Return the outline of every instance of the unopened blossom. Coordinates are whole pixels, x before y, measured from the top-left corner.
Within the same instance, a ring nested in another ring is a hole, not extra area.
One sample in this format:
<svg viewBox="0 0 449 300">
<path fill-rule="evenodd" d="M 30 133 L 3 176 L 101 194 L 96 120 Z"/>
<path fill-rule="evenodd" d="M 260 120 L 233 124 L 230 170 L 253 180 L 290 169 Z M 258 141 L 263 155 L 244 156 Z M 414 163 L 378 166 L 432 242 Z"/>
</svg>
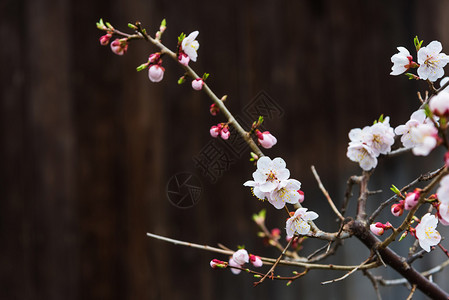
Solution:
<svg viewBox="0 0 449 300">
<path fill-rule="evenodd" d="M 260 144 L 263 148 L 268 149 L 272 148 L 277 142 L 277 140 L 269 131 L 261 132 L 258 129 L 256 132 L 258 139 L 259 144 Z"/>
<path fill-rule="evenodd" d="M 400 200 L 399 203 L 396 203 L 392 205 L 391 209 L 391 213 L 395 216 L 397 217 L 402 215 L 404 211 L 404 200 Z"/>
<path fill-rule="evenodd" d="M 204 84 L 204 81 L 202 79 L 198 78 L 192 81 L 192 88 L 195 90 L 201 90 Z"/>
<path fill-rule="evenodd" d="M 221 138 L 225 140 L 227 140 L 228 139 L 230 135 L 230 131 L 229 131 L 228 127 L 224 127 L 221 131 L 220 134 Z"/>
<path fill-rule="evenodd" d="M 438 131 L 433 124 L 429 123 L 430 124 L 421 124 L 416 127 L 412 128 L 410 132 L 412 138 L 416 144 L 412 150 L 413 154 L 419 156 L 426 156 L 437 146 L 438 140 Z"/>
<path fill-rule="evenodd" d="M 212 126 L 210 129 L 210 135 L 215 138 L 218 137 L 219 133 L 220 135 L 221 129 L 219 126 Z"/>
<path fill-rule="evenodd" d="M 111 49 L 113 52 L 114 53 L 118 55 L 122 55 L 125 54 L 128 48 L 128 43 L 126 39 L 120 39 L 116 38 L 111 44 Z"/>
<path fill-rule="evenodd" d="M 283 209 L 286 203 L 294 204 L 298 203 L 300 196 L 298 192 L 302 184 L 297 180 L 293 179 L 288 179 L 280 182 L 277 189 L 271 192 L 270 197 L 269 195 L 268 201 L 277 209 Z"/>
<path fill-rule="evenodd" d="M 264 264 L 263 263 L 260 257 L 252 254 L 251 253 L 249 257 L 250 261 L 254 267 L 260 267 Z"/>
<path fill-rule="evenodd" d="M 150 81 L 155 82 L 160 82 L 163 78 L 165 69 L 159 65 L 151 65 L 149 68 L 148 74 Z"/>
<path fill-rule="evenodd" d="M 214 103 L 210 105 L 210 109 L 209 110 L 211 115 L 216 116 L 219 111 L 219 107 Z"/>
<path fill-rule="evenodd" d="M 287 238 L 292 238 L 295 233 L 302 235 L 306 235 L 310 230 L 310 226 L 309 222 L 317 218 L 318 218 L 318 214 L 311 211 L 307 213 L 308 208 L 300 208 L 295 211 L 293 216 L 289 218 L 286 222 L 286 226 Z"/>
<path fill-rule="evenodd" d="M 197 56 L 197 51 L 199 48 L 199 43 L 196 39 L 199 33 L 199 31 L 194 31 L 184 38 L 181 44 L 182 50 L 192 61 L 196 62 Z"/>
<path fill-rule="evenodd" d="M 108 44 L 110 39 L 112 36 L 112 34 L 108 33 L 108 34 L 101 36 L 99 40 L 101 45 L 102 45 L 104 46 Z"/>
<path fill-rule="evenodd" d="M 420 245 L 425 251 L 430 252 L 431 248 L 430 247 L 438 244 L 441 240 L 441 235 L 436 229 L 438 223 L 438 219 L 433 215 L 427 213 L 421 218 L 421 222 L 415 227 L 416 233 L 416 237 L 418 240 Z"/>
<path fill-rule="evenodd" d="M 239 250 L 233 253 L 232 258 L 236 263 L 240 265 L 244 265 L 244 264 L 249 262 L 249 256 L 248 252 L 244 249 L 239 249 Z"/>
<path fill-rule="evenodd" d="M 439 188 L 438 188 L 436 193 L 439 201 L 443 203 L 449 203 L 449 175 L 446 175 L 441 179 Z"/>
<path fill-rule="evenodd" d="M 413 62 L 413 59 L 409 52 L 406 48 L 402 47 L 397 47 L 397 50 L 400 52 L 395 54 L 391 57 L 391 62 L 393 63 L 391 75 L 399 75 L 407 71 L 411 66 Z"/>
<path fill-rule="evenodd" d="M 239 264 L 231 257 L 229 260 L 228 266 L 229 265 L 231 267 L 236 267 L 240 268 L 243 266 Z M 236 275 L 238 275 L 241 271 L 240 269 L 232 268 L 230 268 L 231 272 Z"/>
<path fill-rule="evenodd" d="M 384 227 L 382 223 L 378 222 L 374 224 L 371 224 L 370 227 L 370 231 L 374 234 L 378 236 L 379 236 L 383 235 L 384 231 Z"/>
<path fill-rule="evenodd" d="M 420 191 L 417 189 L 414 190 L 416 191 L 409 193 L 408 192 L 404 201 L 404 207 L 406 210 L 410 210 L 412 209 L 418 204 L 420 195 Z"/>
<path fill-rule="evenodd" d="M 396 135 L 402 135 L 401 140 L 403 144 L 403 146 L 407 148 L 411 148 L 417 145 L 419 141 L 416 141 L 416 137 L 415 137 L 411 134 L 411 130 L 419 125 L 424 124 L 429 122 L 431 121 L 425 118 L 427 118 L 424 109 L 419 109 L 412 114 L 409 121 L 404 125 L 400 125 L 395 128 L 395 131 Z"/>
<path fill-rule="evenodd" d="M 351 142 L 350 141 L 346 156 L 351 160 L 358 163 L 363 170 L 368 171 L 377 166 L 377 158 L 372 148 L 361 142 Z"/>
<path fill-rule="evenodd" d="M 432 112 L 436 115 L 440 117 L 449 117 L 449 91 L 444 90 L 439 93 L 431 98 L 429 103 L 429 107 Z"/>
<path fill-rule="evenodd" d="M 304 196 L 304 192 L 301 190 L 296 191 L 298 192 L 299 196 L 298 202 L 301 203 L 303 202 L 305 198 Z"/>
<path fill-rule="evenodd" d="M 253 177 L 254 181 L 248 181 L 244 183 L 245 186 L 249 186 L 254 187 L 254 193 L 256 188 L 262 192 L 271 192 L 278 188 L 280 182 L 289 178 L 290 172 L 286 167 L 285 161 L 281 158 L 276 158 L 272 160 L 269 157 L 265 156 L 260 158 L 257 162 L 257 170 L 253 173 Z"/>
<path fill-rule="evenodd" d="M 190 59 L 188 55 L 184 53 L 180 53 L 178 57 L 178 60 L 182 65 L 187 66 L 188 66 Z"/>
<path fill-rule="evenodd" d="M 418 52 L 418 62 L 420 65 L 417 71 L 418 74 L 421 79 L 425 80 L 427 79 L 433 82 L 440 78 L 444 75 L 444 68 L 449 61 L 449 56 L 441 52 L 442 50 L 442 46 L 440 42 L 436 41 L 432 41 L 430 44 L 425 47 L 421 47 Z"/>
<path fill-rule="evenodd" d="M 210 261 L 210 265 L 212 269 L 225 268 L 227 265 L 227 263 L 219 260 L 218 259 L 214 259 Z"/>
</svg>

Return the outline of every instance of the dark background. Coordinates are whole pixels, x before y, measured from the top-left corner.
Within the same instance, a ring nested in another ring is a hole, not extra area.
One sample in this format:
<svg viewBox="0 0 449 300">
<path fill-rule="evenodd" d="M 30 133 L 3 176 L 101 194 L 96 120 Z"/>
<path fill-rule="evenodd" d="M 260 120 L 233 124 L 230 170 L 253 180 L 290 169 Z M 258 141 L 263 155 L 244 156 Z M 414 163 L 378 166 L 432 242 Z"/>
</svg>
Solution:
<svg viewBox="0 0 449 300">
<path fill-rule="evenodd" d="M 98 43 L 101 33 L 94 26 L 101 17 L 124 31 L 128 22 L 139 21 L 153 35 L 164 17 L 168 26 L 162 41 L 173 50 L 179 33 L 200 30 L 198 62 L 190 64 L 199 73 L 211 73 L 208 84 L 219 96 L 227 94 L 229 109 L 238 115 L 262 90 L 284 110 L 282 118 L 267 119 L 265 125 L 278 139 L 278 145 L 264 153 L 270 157 L 283 156 L 293 177 L 301 181 L 306 195 L 305 206 L 319 213 L 318 225 L 325 230 L 337 231 L 334 218 L 309 169 L 314 163 L 334 201 L 340 206 L 348 176 L 362 173 L 357 165 L 345 157 L 350 128 L 368 126 L 383 113 L 390 116 L 392 126 L 403 124 L 418 106 L 416 91 L 425 91 L 426 84 L 390 75 L 390 58 L 399 46 L 406 46 L 414 56 L 412 39 L 417 34 L 426 44 L 435 39 L 442 42 L 444 52 L 449 53 L 449 3 L 445 1 L 160 1 L 80 1 L 2 0 L 0 4 L 1 75 L 0 132 L 0 298 L 7 299 L 262 299 L 286 298 L 375 299 L 375 294 L 367 278 L 358 273 L 341 282 L 322 287 L 319 282 L 343 276 L 341 272 L 314 271 L 286 288 L 284 282 L 267 282 L 256 288 L 252 287 L 253 277 L 209 269 L 211 258 L 228 259 L 213 253 L 173 245 L 146 237 L 147 232 L 212 246 L 221 243 L 233 249 L 242 244 L 251 252 L 266 256 L 277 256 L 278 252 L 264 247 L 250 216 L 264 207 L 268 209 L 268 226 L 284 228 L 286 215 L 253 198 L 243 182 L 250 179 L 254 169 L 245 153 L 213 184 L 195 165 L 193 159 L 210 140 L 209 127 L 225 119 L 210 116 L 208 109 L 211 102 L 203 93 L 192 90 L 189 83 L 179 87 L 176 82 L 183 72 L 173 61 L 164 60 L 165 79 L 157 85 L 149 81 L 146 72 L 137 73 L 134 68 L 144 62 L 155 47 L 140 41 L 132 43 L 127 54 L 120 58 Z M 370 199 L 371 208 L 390 196 L 389 185 L 400 186 L 441 164 L 441 151 L 426 158 L 414 158 L 410 155 L 381 161 L 371 183 L 372 190 L 384 189 L 383 193 Z M 190 209 L 179 209 L 168 202 L 166 186 L 177 172 L 190 172 L 199 178 L 203 188 L 199 203 Z M 358 264 L 370 254 L 356 241 L 347 241 L 340 254 L 329 259 L 327 263 Z M 408 296 L 408 290 L 403 287 L 382 288 L 385 298 Z M 433 253 L 431 259 L 417 264 L 418 269 L 425 270 L 445 259 L 440 253 Z M 449 291 L 446 271 L 433 278 Z M 305 256 L 324 243 L 311 240 L 304 250 Z M 401 253 L 405 256 L 413 238 L 402 241 Z M 376 271 L 388 278 L 398 278 L 395 272 Z M 388 212 L 378 220 L 392 220 Z M 283 269 L 282 274 L 289 274 L 293 269 Z"/>
</svg>

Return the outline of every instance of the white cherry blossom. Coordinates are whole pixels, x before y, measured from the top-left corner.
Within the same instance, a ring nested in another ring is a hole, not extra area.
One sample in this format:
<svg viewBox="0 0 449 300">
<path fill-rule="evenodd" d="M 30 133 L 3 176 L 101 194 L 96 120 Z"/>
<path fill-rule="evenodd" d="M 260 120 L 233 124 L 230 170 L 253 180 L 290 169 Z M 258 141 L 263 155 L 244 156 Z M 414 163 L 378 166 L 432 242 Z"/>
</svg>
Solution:
<svg viewBox="0 0 449 300">
<path fill-rule="evenodd" d="M 301 234 L 302 235 L 306 235 L 310 230 L 309 220 L 310 221 L 318 218 L 318 214 L 311 211 L 307 213 L 308 208 L 300 208 L 295 211 L 293 216 L 289 218 L 286 222 L 286 226 L 287 238 L 292 238 L 295 233 Z"/>
<path fill-rule="evenodd" d="M 433 82 L 440 78 L 445 74 L 443 69 L 449 61 L 449 56 L 443 53 L 439 53 L 442 51 L 442 44 L 438 41 L 433 41 L 425 47 L 421 47 L 418 52 L 418 62 L 420 65 L 417 71 L 418 74 L 421 79 L 425 80 L 427 79 Z"/>
<path fill-rule="evenodd" d="M 257 193 L 269 193 L 273 191 L 278 188 L 279 184 L 282 180 L 287 180 L 290 175 L 290 171 L 286 169 L 286 165 L 285 161 L 281 158 L 276 158 L 272 160 L 268 157 L 265 156 L 260 158 L 257 162 L 257 170 L 253 174 L 254 181 L 248 181 L 243 184 L 246 186 L 250 186 L 254 187 L 254 191 L 255 195 L 259 198 L 264 199 L 256 195 L 256 187 L 257 189 Z"/>
<path fill-rule="evenodd" d="M 199 43 L 196 39 L 199 33 L 199 31 L 194 31 L 182 40 L 181 46 L 184 53 L 188 55 L 188 56 L 192 61 L 196 62 L 197 56 L 197 51 L 199 48 Z"/>
<path fill-rule="evenodd" d="M 448 203 L 449 205 L 449 175 L 446 175 L 441 179 L 439 188 L 438 188 L 436 193 L 439 201 L 443 203 Z"/>
<path fill-rule="evenodd" d="M 431 98 L 429 104 L 429 109 L 436 115 L 440 117 L 448 117 L 449 115 L 449 91 L 444 90 L 439 93 Z"/>
<path fill-rule="evenodd" d="M 393 63 L 391 75 L 399 75 L 405 72 L 410 68 L 410 64 L 412 63 L 412 57 L 407 49 L 403 47 L 397 47 L 399 53 L 394 54 L 391 58 L 391 62 Z"/>
<path fill-rule="evenodd" d="M 377 158 L 374 152 L 371 147 L 367 146 L 364 142 L 350 142 L 347 152 L 347 157 L 351 160 L 358 163 L 363 170 L 367 171 L 377 166 Z"/>
<path fill-rule="evenodd" d="M 382 154 L 386 154 L 391 152 L 391 147 L 394 143 L 394 138 L 395 136 L 393 128 L 390 127 L 389 121 L 389 117 L 386 117 L 384 122 L 378 122 L 370 127 L 369 135 L 366 136 L 366 144 L 372 149 L 376 156 Z"/>
<path fill-rule="evenodd" d="M 441 235 L 436 229 L 438 223 L 438 219 L 433 215 L 427 213 L 421 218 L 421 222 L 416 226 L 416 237 L 418 238 L 419 244 L 425 251 L 430 252 L 431 248 L 430 247 L 438 244 L 441 240 Z"/>
<path fill-rule="evenodd" d="M 429 121 L 430 120 L 426 119 L 426 115 L 424 109 L 419 109 L 412 114 L 409 121 L 404 125 L 400 125 L 396 127 L 394 131 L 395 131 L 396 135 L 402 135 L 401 140 L 403 144 L 403 146 L 407 148 L 411 148 L 417 145 L 418 143 L 411 134 L 411 129 L 416 127 L 421 124 L 423 124 L 429 122 Z"/>
<path fill-rule="evenodd" d="M 412 151 L 414 155 L 421 156 L 426 156 L 437 146 L 438 138 L 438 131 L 433 124 L 421 124 L 416 127 L 412 128 L 410 132 L 412 138 L 416 143 L 415 147 L 413 147 Z"/>
<path fill-rule="evenodd" d="M 439 219 L 442 224 L 446 226 L 449 225 L 449 202 L 441 202 L 438 208 L 438 213 Z"/>
<path fill-rule="evenodd" d="M 280 182 L 279 186 L 276 190 L 272 191 L 268 199 L 268 200 L 275 208 L 280 209 L 284 207 L 286 203 L 295 204 L 299 202 L 300 196 L 298 192 L 302 184 L 297 180 L 293 179 L 287 179 L 289 180 L 284 180 Z"/>
</svg>

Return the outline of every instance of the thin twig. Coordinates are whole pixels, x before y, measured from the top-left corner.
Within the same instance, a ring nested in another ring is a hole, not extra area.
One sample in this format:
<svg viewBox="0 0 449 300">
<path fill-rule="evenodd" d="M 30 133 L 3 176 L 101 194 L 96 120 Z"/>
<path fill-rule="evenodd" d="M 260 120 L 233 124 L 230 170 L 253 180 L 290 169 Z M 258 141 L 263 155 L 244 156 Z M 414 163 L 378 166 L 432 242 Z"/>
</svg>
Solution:
<svg viewBox="0 0 449 300">
<path fill-rule="evenodd" d="M 421 275 L 426 277 L 437 273 L 442 271 L 445 267 L 449 265 L 449 259 L 448 259 L 441 264 L 424 272 L 421 273 Z M 393 279 L 389 280 L 381 279 L 378 280 L 381 285 L 387 286 L 405 284 L 409 281 L 405 278 L 400 278 L 398 279 Z"/>
<path fill-rule="evenodd" d="M 352 270 L 347 273 L 341 277 L 336 279 L 331 280 L 323 282 L 321 282 L 321 285 L 323 285 L 340 281 L 346 278 L 350 275 L 357 271 L 358 269 L 364 265 L 370 260 L 371 260 L 371 257 L 369 257 L 369 258 L 356 267 Z"/>
<path fill-rule="evenodd" d="M 254 283 L 254 286 L 256 286 L 260 284 L 267 278 L 268 274 L 273 274 L 274 270 L 279 263 L 281 259 L 284 255 L 287 250 L 290 246 L 294 239 L 298 237 L 294 237 L 290 239 L 290 240 L 279 257 L 277 259 L 270 269 L 259 281 Z M 271 277 L 273 277 L 272 275 Z"/>
<path fill-rule="evenodd" d="M 411 300 L 413 296 L 414 292 L 415 293 L 417 285 L 413 285 L 410 293 L 406 300 Z"/>
<path fill-rule="evenodd" d="M 214 252 L 223 254 L 228 255 L 232 255 L 235 251 L 229 251 L 206 245 L 202 245 L 183 241 L 165 237 L 151 233 L 147 233 L 147 236 L 160 240 L 168 242 L 177 245 L 205 250 L 210 252 Z M 338 270 L 349 271 L 353 269 L 358 266 L 348 265 L 318 264 L 296 261 L 280 260 L 278 264 L 283 265 L 302 267 L 308 269 L 319 269 Z M 376 262 L 372 262 L 372 263 L 364 265 L 361 269 L 372 269 L 380 265 Z M 264 257 L 261 257 L 261 260 L 265 263 L 275 263 L 276 259 Z"/>
<path fill-rule="evenodd" d="M 360 184 L 361 180 L 361 176 L 352 176 L 348 179 L 347 183 L 347 187 L 345 193 L 343 204 L 341 209 L 341 213 L 344 217 L 349 201 L 349 200 L 352 196 L 352 188 L 354 184 Z"/>
<path fill-rule="evenodd" d="M 374 276 L 367 270 L 363 270 L 363 274 L 368 277 L 371 282 L 376 293 L 377 298 L 378 300 L 382 300 L 382 299 L 379 288 L 378 283 L 378 282 Z"/>
<path fill-rule="evenodd" d="M 317 182 L 320 189 L 326 198 L 329 204 L 334 212 L 342 222 L 344 220 L 344 218 L 341 214 L 336 207 L 329 194 L 322 183 L 318 174 L 314 166 L 312 164 L 311 169 L 313 174 Z"/>
</svg>

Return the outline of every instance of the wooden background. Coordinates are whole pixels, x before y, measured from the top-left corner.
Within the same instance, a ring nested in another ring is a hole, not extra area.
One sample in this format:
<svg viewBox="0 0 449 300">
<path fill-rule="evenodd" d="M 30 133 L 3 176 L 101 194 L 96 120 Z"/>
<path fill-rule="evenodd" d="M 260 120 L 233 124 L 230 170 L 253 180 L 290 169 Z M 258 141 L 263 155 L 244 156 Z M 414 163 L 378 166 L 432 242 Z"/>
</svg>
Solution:
<svg viewBox="0 0 449 300">
<path fill-rule="evenodd" d="M 313 179 L 309 166 L 314 164 L 335 201 L 340 205 L 348 176 L 360 173 L 360 169 L 345 157 L 350 128 L 366 126 L 383 113 L 390 116 L 393 127 L 404 123 L 417 106 L 416 90 L 424 91 L 426 85 L 390 75 L 390 58 L 398 45 L 413 49 L 412 38 L 417 35 L 427 43 L 437 38 L 449 53 L 449 3 L 442 1 L 225 1 L 131 1 L 3 0 L 0 4 L 1 75 L 0 132 L 0 298 L 5 299 L 271 299 L 279 297 L 309 299 L 374 299 L 375 295 L 367 279 L 358 274 L 336 284 L 320 287 L 321 281 L 339 277 L 343 273 L 315 271 L 286 289 L 285 283 L 268 282 L 254 290 L 251 276 L 242 274 L 237 277 L 226 271 L 212 271 L 208 264 L 212 258 L 227 259 L 220 255 L 176 246 L 147 238 L 146 231 L 198 243 L 214 245 L 220 242 L 234 249 L 243 244 L 252 252 L 266 256 L 278 254 L 264 247 L 250 218 L 254 212 L 267 207 L 269 227 L 283 227 L 285 215 L 256 200 L 242 184 L 250 179 L 254 169 L 244 155 L 213 184 L 194 165 L 193 159 L 210 140 L 209 127 L 225 119 L 208 115 L 209 98 L 185 85 L 177 87 L 176 80 L 183 72 L 172 61 L 165 61 L 165 78 L 159 85 L 149 82 L 146 72 L 136 73 L 134 68 L 144 62 L 155 49 L 142 42 L 131 43 L 127 54 L 120 58 L 97 42 L 101 34 L 94 26 L 100 17 L 125 30 L 128 22 L 140 21 L 153 35 L 163 17 L 167 19 L 168 27 L 162 41 L 173 50 L 179 33 L 199 30 L 199 60 L 191 64 L 198 73 L 210 72 L 209 84 L 218 95 L 227 94 L 229 108 L 237 114 L 263 90 L 285 111 L 283 118 L 267 120 L 266 126 L 278 139 L 278 146 L 264 152 L 271 157 L 283 156 L 293 177 L 301 181 L 307 197 L 304 205 L 320 213 L 319 225 L 326 230 L 337 230 L 331 214 Z M 389 196 L 388 187 L 392 184 L 399 186 L 440 164 L 441 153 L 435 153 L 433 161 L 410 156 L 381 162 L 371 189 L 384 189 L 384 193 L 372 199 L 371 208 Z M 186 171 L 199 177 L 203 187 L 200 202 L 190 209 L 178 209 L 167 200 L 166 184 L 175 174 Z M 342 253 L 326 262 L 357 264 L 369 254 L 355 242 L 347 242 Z M 385 294 L 405 298 L 408 292 L 404 287 L 382 289 Z M 434 277 L 449 291 L 447 272 Z M 444 258 L 438 254 L 420 267 L 426 269 Z M 375 273 L 396 279 L 395 273 Z M 404 245 L 404 252 L 411 243 L 410 238 Z M 323 244 L 312 240 L 315 248 Z"/>
</svg>

